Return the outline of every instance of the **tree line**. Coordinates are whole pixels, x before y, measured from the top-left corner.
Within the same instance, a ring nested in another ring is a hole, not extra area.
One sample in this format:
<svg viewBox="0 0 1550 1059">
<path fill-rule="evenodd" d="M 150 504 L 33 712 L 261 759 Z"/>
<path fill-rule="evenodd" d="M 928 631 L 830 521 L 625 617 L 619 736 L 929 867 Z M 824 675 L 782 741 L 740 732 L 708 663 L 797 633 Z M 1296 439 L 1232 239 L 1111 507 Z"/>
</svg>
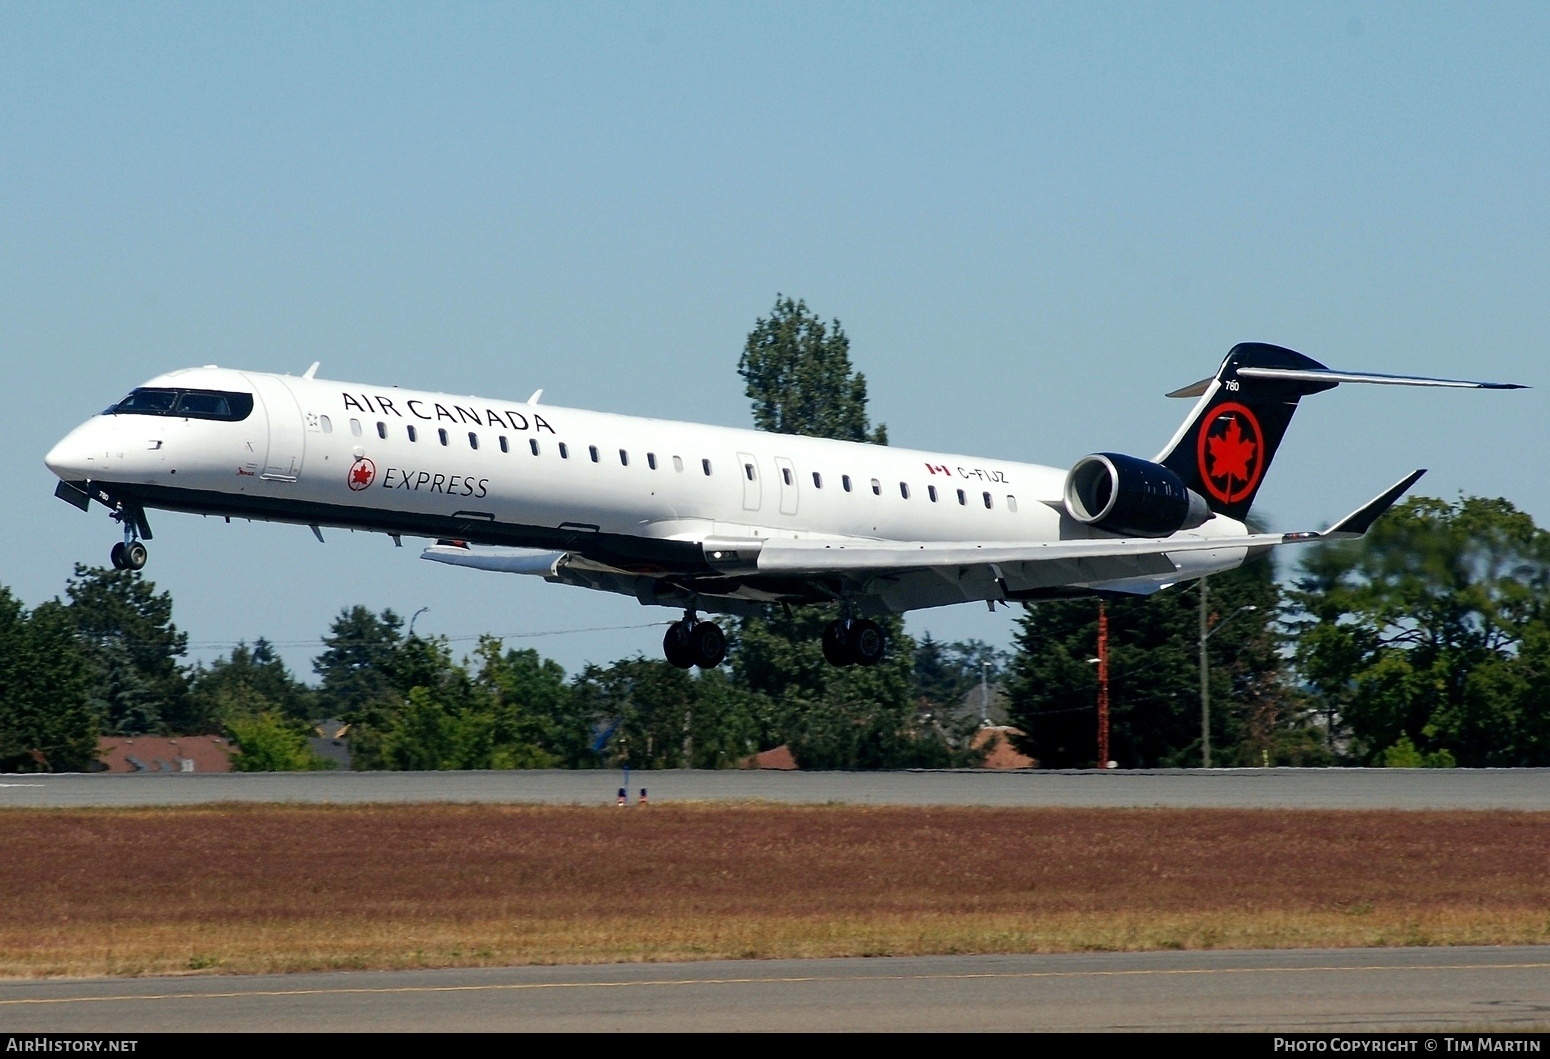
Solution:
<svg viewBox="0 0 1550 1059">
<path fill-rule="evenodd" d="M 28 610 L 0 586 L 0 772 L 90 769 L 100 735 L 220 733 L 235 741 L 239 769 L 324 768 L 305 741 L 318 719 L 348 722 L 354 767 L 373 769 L 728 767 L 761 750 L 785 744 L 805 768 L 955 767 L 977 764 L 986 748 L 973 746 L 980 711 L 964 699 L 985 677 L 996 684 L 1020 749 L 1046 768 L 1096 764 L 1097 616 L 1103 605 L 1109 626 L 1110 756 L 1124 767 L 1188 766 L 1201 763 L 1200 587 L 1195 583 L 1148 597 L 1054 600 L 1024 606 L 1013 651 L 909 637 L 899 619 L 888 620 L 889 654 L 878 667 L 832 668 L 823 660 L 819 637 L 834 608 L 810 607 L 725 622 L 730 647 L 724 667 L 694 673 L 638 656 L 568 674 L 554 661 L 486 636 L 463 658 L 445 638 L 412 636 L 394 611 L 347 607 L 334 618 L 313 662 L 314 683 L 298 679 L 263 638 L 207 663 L 186 664 L 187 638 L 172 622 L 173 600 L 138 572 L 76 566 L 61 598 Z M 1279 580 L 1268 556 L 1209 579 L 1206 645 L 1213 763 L 1231 765 L 1550 766 L 1550 536 L 1505 500 L 1413 498 L 1387 514 L 1363 540 L 1310 545 L 1289 577 Z M 869 423 L 865 377 L 850 364 L 848 337 L 837 320 L 824 323 L 800 301 L 782 297 L 749 335 L 738 367 L 760 429 L 886 443 L 886 428 Z"/>
<path fill-rule="evenodd" d="M 353 767 L 368 769 L 440 769 L 728 767 L 761 750 L 787 744 L 804 767 L 940 767 L 974 764 L 979 754 L 969 746 L 976 719 L 958 715 L 959 702 L 981 677 L 981 661 L 1002 657 L 981 642 L 945 644 L 901 637 L 887 664 L 871 670 L 835 670 L 795 637 L 806 631 L 752 620 L 737 624 L 737 648 L 728 667 L 694 674 L 643 656 L 587 667 L 572 676 L 533 649 L 508 648 L 495 637 L 484 636 L 466 657 L 457 657 L 447 639 L 408 634 L 399 614 L 354 605 L 336 615 L 313 663 L 315 683 L 300 681 L 265 639 L 239 644 L 210 663 L 183 664 L 188 637 L 172 622 L 172 600 L 139 572 L 77 566 L 62 598 L 27 612 L 7 589 L 0 588 L 0 771 L 78 771 L 93 767 L 99 735 L 222 734 L 234 740 L 238 769 L 299 769 L 327 767 L 306 745 L 316 723 L 326 717 L 349 723 Z"/>
</svg>

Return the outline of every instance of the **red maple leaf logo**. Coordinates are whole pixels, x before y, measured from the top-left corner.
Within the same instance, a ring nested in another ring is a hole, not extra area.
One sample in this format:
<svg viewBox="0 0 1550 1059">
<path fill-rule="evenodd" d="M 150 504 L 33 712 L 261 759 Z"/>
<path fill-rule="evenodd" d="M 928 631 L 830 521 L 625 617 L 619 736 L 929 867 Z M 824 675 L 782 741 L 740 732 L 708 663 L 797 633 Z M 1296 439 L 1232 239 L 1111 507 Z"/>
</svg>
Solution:
<svg viewBox="0 0 1550 1059">
<path fill-rule="evenodd" d="M 1222 437 L 1209 437 L 1208 444 L 1212 466 L 1210 477 L 1246 482 L 1251 478 L 1250 461 L 1255 455 L 1257 447 L 1254 441 L 1243 438 L 1238 418 L 1232 417 Z"/>
<path fill-rule="evenodd" d="M 371 460 L 361 457 L 356 459 L 349 472 L 347 479 L 347 483 L 352 491 L 361 491 L 370 486 L 375 476 L 375 467 Z"/>
<path fill-rule="evenodd" d="M 1250 496 L 1258 484 L 1264 468 L 1263 433 L 1254 412 L 1242 404 L 1228 403 L 1217 407 L 1201 427 L 1198 445 L 1198 466 L 1204 488 L 1218 501 L 1225 504 L 1235 504 Z"/>
</svg>

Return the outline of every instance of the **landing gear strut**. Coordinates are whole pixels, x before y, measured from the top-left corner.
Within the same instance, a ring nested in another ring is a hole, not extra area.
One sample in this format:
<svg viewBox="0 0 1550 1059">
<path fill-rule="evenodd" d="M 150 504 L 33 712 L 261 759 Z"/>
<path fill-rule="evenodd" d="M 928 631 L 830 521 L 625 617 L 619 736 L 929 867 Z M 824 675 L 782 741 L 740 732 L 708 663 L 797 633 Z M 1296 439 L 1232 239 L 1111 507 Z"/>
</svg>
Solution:
<svg viewBox="0 0 1550 1059">
<path fill-rule="evenodd" d="M 110 551 L 110 561 L 115 569 L 137 571 L 143 569 L 148 560 L 148 550 L 138 537 L 135 518 L 123 513 L 114 512 L 113 517 L 124 525 L 124 541 L 114 545 Z"/>
<path fill-rule="evenodd" d="M 832 665 L 840 667 L 851 665 L 870 667 L 881 661 L 885 653 L 886 643 L 881 627 L 869 619 L 840 619 L 828 624 L 823 631 L 822 646 L 825 659 Z"/>
<path fill-rule="evenodd" d="M 714 622 L 698 620 L 691 610 L 682 620 L 671 624 L 664 637 L 663 648 L 666 659 L 676 668 L 687 669 L 697 665 L 703 669 L 715 668 L 724 661 L 726 652 L 726 638 L 720 627 Z"/>
</svg>

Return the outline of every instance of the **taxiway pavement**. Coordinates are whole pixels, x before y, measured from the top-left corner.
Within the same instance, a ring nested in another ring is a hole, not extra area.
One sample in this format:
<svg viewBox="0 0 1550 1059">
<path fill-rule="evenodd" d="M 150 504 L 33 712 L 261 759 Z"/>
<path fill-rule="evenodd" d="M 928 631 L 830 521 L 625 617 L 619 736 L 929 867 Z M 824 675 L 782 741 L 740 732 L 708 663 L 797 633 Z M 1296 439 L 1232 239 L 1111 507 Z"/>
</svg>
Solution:
<svg viewBox="0 0 1550 1059">
<path fill-rule="evenodd" d="M 419 971 L 0 982 L 0 1033 L 293 1030 L 662 1030 L 1070 1030 L 1189 1030 L 1360 1031 L 1541 1030 L 1550 1027 L 1550 947 L 1179 952 L 755 961 Z"/>
</svg>

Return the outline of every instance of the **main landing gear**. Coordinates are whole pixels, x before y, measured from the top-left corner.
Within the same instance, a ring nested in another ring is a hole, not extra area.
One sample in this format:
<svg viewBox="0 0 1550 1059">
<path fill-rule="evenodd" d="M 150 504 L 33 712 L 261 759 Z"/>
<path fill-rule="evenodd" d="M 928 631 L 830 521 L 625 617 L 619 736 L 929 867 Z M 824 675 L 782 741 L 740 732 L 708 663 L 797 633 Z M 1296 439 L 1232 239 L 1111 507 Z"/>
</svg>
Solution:
<svg viewBox="0 0 1550 1059">
<path fill-rule="evenodd" d="M 669 663 L 680 669 L 687 669 L 697 665 L 703 669 L 715 668 L 724 661 L 726 653 L 726 638 L 720 627 L 715 622 L 698 620 L 691 610 L 682 620 L 669 626 L 663 641 L 664 654 Z"/>
<path fill-rule="evenodd" d="M 839 667 L 854 665 L 868 667 L 876 665 L 884 656 L 886 644 L 882 628 L 876 623 L 867 619 L 840 619 L 828 624 L 823 631 L 822 646 L 824 657 L 832 665 Z"/>
</svg>

